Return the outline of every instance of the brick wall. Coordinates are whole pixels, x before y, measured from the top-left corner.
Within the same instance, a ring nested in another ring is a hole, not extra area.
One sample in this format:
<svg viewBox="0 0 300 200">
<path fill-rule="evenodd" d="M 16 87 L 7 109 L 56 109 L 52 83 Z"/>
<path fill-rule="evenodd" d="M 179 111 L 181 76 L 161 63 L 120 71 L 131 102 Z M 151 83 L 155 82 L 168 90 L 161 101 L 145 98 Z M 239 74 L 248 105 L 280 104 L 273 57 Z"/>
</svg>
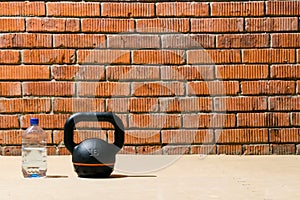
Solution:
<svg viewBox="0 0 300 200">
<path fill-rule="evenodd" d="M 102 112 L 107 111 L 115 112 L 124 122 L 126 129 L 125 146 L 121 153 L 141 154 L 300 154 L 300 21 L 300 1 L 199 1 L 193 2 L 151 1 L 75 1 L 52 1 L 0 2 L 0 142 L 3 155 L 20 155 L 21 133 L 28 127 L 30 116 L 38 117 L 48 136 L 49 154 L 68 154 L 63 144 L 63 127 L 66 120 L 73 113 L 84 111 Z M 113 141 L 113 133 L 108 124 L 102 123 L 86 123 L 77 125 L 82 128 L 75 131 L 75 142 L 88 137 L 100 137 Z M 102 126 L 102 131 L 94 130 Z"/>
</svg>

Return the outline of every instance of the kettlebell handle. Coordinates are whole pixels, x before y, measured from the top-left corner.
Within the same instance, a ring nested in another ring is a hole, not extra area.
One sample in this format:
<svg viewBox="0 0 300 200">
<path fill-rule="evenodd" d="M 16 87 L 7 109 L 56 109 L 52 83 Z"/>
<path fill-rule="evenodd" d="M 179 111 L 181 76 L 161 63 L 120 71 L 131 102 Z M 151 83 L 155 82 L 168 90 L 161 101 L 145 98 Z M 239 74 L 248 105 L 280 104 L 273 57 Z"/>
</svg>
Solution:
<svg viewBox="0 0 300 200">
<path fill-rule="evenodd" d="M 64 143 L 67 149 L 72 153 L 73 153 L 74 147 L 78 144 L 74 143 L 74 134 L 75 124 L 82 121 L 87 121 L 91 122 L 95 121 L 102 122 L 109 122 L 113 125 L 115 130 L 114 133 L 114 145 L 121 149 L 123 147 L 124 141 L 124 126 L 120 118 L 114 114 L 110 112 L 80 112 L 70 116 L 67 120 L 64 127 Z"/>
</svg>

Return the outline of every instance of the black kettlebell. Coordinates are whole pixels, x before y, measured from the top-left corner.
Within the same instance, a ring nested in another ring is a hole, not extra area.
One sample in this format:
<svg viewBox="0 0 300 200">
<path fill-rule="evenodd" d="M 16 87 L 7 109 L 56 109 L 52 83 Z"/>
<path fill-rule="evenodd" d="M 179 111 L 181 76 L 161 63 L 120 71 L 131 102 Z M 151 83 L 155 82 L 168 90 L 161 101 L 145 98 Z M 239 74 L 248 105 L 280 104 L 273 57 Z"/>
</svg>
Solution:
<svg viewBox="0 0 300 200">
<path fill-rule="evenodd" d="M 119 150 L 123 147 L 124 141 L 124 126 L 120 118 L 114 114 L 109 112 L 82 112 L 74 114 L 68 118 L 65 124 L 64 129 L 64 142 L 66 147 L 72 155 L 72 160 L 74 168 L 77 173 L 79 177 L 89 177 L 94 178 L 101 177 L 109 177 L 113 170 L 115 162 L 115 157 Z M 114 143 L 112 144 L 106 142 L 106 141 L 96 138 L 90 138 L 83 141 L 78 144 L 74 144 L 74 134 L 75 124 L 82 121 L 93 121 L 110 122 L 114 127 Z"/>
</svg>

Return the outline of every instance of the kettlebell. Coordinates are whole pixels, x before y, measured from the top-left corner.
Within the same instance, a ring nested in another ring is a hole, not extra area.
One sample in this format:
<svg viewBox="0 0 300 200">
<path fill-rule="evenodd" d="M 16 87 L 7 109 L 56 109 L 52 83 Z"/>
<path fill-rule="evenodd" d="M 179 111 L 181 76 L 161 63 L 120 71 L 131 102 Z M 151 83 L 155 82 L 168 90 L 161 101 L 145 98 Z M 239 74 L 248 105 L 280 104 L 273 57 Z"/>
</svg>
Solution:
<svg viewBox="0 0 300 200">
<path fill-rule="evenodd" d="M 114 114 L 109 112 L 82 112 L 71 115 L 68 119 L 65 124 L 64 129 L 64 142 L 66 147 L 72 155 L 72 160 L 75 171 L 79 177 L 96 178 L 101 178 L 109 177 L 113 171 L 115 162 L 116 155 L 123 146 L 124 142 L 124 126 L 120 118 Z M 90 121 L 109 122 L 113 125 L 114 129 L 114 142 L 115 143 L 111 144 L 101 139 L 95 138 L 90 138 L 82 141 L 78 144 L 74 144 L 74 134 L 75 124 L 82 121 Z"/>
</svg>

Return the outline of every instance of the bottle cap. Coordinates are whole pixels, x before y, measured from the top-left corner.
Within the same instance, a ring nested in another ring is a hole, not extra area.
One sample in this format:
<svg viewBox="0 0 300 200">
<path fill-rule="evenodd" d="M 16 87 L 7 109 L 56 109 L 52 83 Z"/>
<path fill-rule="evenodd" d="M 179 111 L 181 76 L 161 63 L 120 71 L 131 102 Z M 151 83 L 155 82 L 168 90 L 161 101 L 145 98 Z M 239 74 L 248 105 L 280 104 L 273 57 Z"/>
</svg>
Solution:
<svg viewBox="0 0 300 200">
<path fill-rule="evenodd" d="M 38 125 L 39 123 L 39 119 L 37 118 L 31 118 L 30 121 L 30 125 Z"/>
</svg>

